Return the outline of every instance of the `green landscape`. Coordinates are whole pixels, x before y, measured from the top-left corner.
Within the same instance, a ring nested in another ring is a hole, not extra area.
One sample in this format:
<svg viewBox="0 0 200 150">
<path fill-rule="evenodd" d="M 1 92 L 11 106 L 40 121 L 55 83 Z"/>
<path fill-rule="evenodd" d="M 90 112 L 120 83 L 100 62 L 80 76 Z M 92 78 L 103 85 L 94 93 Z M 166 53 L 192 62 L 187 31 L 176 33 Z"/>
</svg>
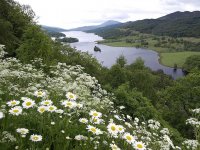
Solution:
<svg viewBox="0 0 200 150">
<path fill-rule="evenodd" d="M 98 43 L 116 47 L 129 47 L 144 48 L 156 51 L 160 54 L 160 63 L 166 66 L 173 67 L 176 63 L 179 68 L 182 68 L 184 63 L 189 56 L 196 55 L 200 55 L 198 48 L 200 38 L 187 38 L 181 37 L 183 38 L 178 38 L 162 36 L 158 36 L 150 34 L 143 34 L 136 31 L 134 32 L 136 33 L 132 33 L 132 36 L 124 36 L 117 38 L 116 36 L 115 39 L 106 39 L 103 41 L 99 41 Z M 191 47 L 187 46 L 191 44 Z"/>
<path fill-rule="evenodd" d="M 145 65 L 144 61 L 140 58 L 129 64 L 124 56 L 120 56 L 110 68 L 104 66 L 94 57 L 87 52 L 81 52 L 64 43 L 78 42 L 79 39 L 66 37 L 63 33 L 65 29 L 38 25 L 37 16 L 29 5 L 23 5 L 13 0 L 0 0 L 0 150 L 12 150 L 16 149 L 23 150 L 173 150 L 200 150 L 200 144 L 200 22 L 200 11 L 186 12 L 176 12 L 157 19 L 147 19 L 131 22 L 110 24 L 93 29 L 86 31 L 102 36 L 105 40 L 98 42 L 104 45 L 144 48 L 157 51 L 161 57 L 160 62 L 175 69 L 182 68 L 187 74 L 175 80 L 161 70 L 153 71 Z M 102 51 L 97 46 L 95 51 Z"/>
</svg>

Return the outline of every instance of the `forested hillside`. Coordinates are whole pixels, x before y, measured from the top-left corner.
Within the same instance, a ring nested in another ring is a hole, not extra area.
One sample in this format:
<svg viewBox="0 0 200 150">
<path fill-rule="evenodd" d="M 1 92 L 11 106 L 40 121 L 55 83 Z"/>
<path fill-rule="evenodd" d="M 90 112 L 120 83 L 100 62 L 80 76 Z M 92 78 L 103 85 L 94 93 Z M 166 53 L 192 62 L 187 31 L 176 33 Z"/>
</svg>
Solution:
<svg viewBox="0 0 200 150">
<path fill-rule="evenodd" d="M 178 37 L 199 37 L 200 35 L 200 13 L 199 11 L 196 11 L 192 12 L 175 12 L 159 18 L 155 19 L 147 19 L 131 22 L 124 23 L 120 28 L 116 27 L 109 30 L 109 28 L 103 28 L 95 30 L 90 31 L 88 32 L 93 32 L 105 38 L 113 38 L 114 36 L 119 37 L 119 35 L 125 36 L 126 35 L 131 35 L 132 31 L 138 31 L 142 33 L 146 33 L 163 36 L 163 35 L 167 36 Z"/>
</svg>

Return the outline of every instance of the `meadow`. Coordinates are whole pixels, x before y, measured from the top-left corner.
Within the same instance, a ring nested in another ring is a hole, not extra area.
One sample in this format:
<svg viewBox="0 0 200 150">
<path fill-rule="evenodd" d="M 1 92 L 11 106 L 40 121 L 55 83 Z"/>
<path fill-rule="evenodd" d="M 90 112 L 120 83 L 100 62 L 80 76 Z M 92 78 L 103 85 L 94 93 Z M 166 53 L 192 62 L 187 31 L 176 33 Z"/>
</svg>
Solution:
<svg viewBox="0 0 200 150">
<path fill-rule="evenodd" d="M 62 149 L 77 150 L 109 149 L 114 150 L 126 149 L 135 150 L 144 150 L 177 149 L 187 149 L 194 150 L 198 148 L 199 134 L 196 140 L 190 140 L 186 139 L 178 146 L 174 145 L 169 129 L 165 128 L 157 121 L 153 119 L 145 120 L 141 120 L 122 113 L 122 109 L 127 109 L 122 105 L 115 108 L 113 101 L 115 96 L 103 89 L 96 79 L 83 71 L 84 68 L 79 65 L 71 66 L 64 63 L 59 63 L 54 66 L 50 66 L 48 74 L 43 71 L 47 66 L 42 63 L 42 59 L 35 59 L 29 64 L 23 64 L 15 58 L 4 58 L 5 53 L 1 48 L 0 55 L 0 93 L 1 97 L 0 104 L 0 149 L 18 149 L 22 150 L 26 149 L 35 150 L 58 150 Z M 195 130 L 199 128 L 199 121 L 191 118 L 187 122 L 193 125 Z M 199 109 L 195 109 L 196 114 L 200 113 Z"/>
</svg>

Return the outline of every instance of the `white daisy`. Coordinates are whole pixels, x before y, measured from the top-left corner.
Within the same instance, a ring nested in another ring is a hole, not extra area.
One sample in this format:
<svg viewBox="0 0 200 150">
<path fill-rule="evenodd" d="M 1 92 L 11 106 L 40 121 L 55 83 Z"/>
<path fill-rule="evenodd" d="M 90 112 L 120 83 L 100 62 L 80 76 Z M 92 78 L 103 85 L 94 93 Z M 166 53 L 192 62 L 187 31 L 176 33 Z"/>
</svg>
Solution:
<svg viewBox="0 0 200 150">
<path fill-rule="evenodd" d="M 69 91 L 66 95 L 66 97 L 70 100 L 76 100 L 77 98 L 78 97 L 74 94 L 70 92 Z"/>
<path fill-rule="evenodd" d="M 18 115 L 22 114 L 22 107 L 18 106 L 14 106 L 16 107 L 11 108 L 9 111 L 10 114 L 18 116 Z"/>
<path fill-rule="evenodd" d="M 104 120 L 102 119 L 97 118 L 93 117 L 92 117 L 90 120 L 91 123 L 96 124 L 100 124 L 104 122 Z"/>
<path fill-rule="evenodd" d="M 7 105 L 11 107 L 12 107 L 17 105 L 21 102 L 16 100 L 12 100 L 8 102 L 7 101 Z"/>
<path fill-rule="evenodd" d="M 110 144 L 111 149 L 114 150 L 122 150 L 115 144 Z"/>
<path fill-rule="evenodd" d="M 35 91 L 34 94 L 36 97 L 45 97 L 46 96 L 46 92 L 39 90 L 40 91 Z"/>
<path fill-rule="evenodd" d="M 136 150 L 145 150 L 146 148 L 144 143 L 142 142 L 135 142 L 134 147 Z"/>
<path fill-rule="evenodd" d="M 62 104 L 63 105 L 65 105 L 63 106 L 71 109 L 76 107 L 77 103 L 76 102 L 65 100 L 67 101 L 63 101 Z"/>
<path fill-rule="evenodd" d="M 89 125 L 88 125 L 86 129 L 88 129 L 88 131 L 94 133 L 92 134 L 99 135 L 104 133 L 99 129 L 93 126 Z"/>
<path fill-rule="evenodd" d="M 118 125 L 118 129 L 119 133 L 123 133 L 125 130 L 125 129 L 122 125 Z"/>
<path fill-rule="evenodd" d="M 81 118 L 80 117 L 79 122 L 86 124 L 88 123 L 88 120 L 85 118 Z"/>
<path fill-rule="evenodd" d="M 80 135 L 76 135 L 74 139 L 79 141 L 82 140 L 88 140 L 88 137 L 86 136 Z"/>
<path fill-rule="evenodd" d="M 58 108 L 56 106 L 52 105 L 48 106 L 47 107 L 47 111 L 52 112 L 53 112 Z"/>
<path fill-rule="evenodd" d="M 30 99 L 26 99 L 28 100 L 24 100 L 24 102 L 22 104 L 23 108 L 24 108 L 28 109 L 34 106 L 35 105 L 35 101 L 34 101 Z"/>
<path fill-rule="evenodd" d="M 47 111 L 47 106 L 39 106 L 37 110 L 38 112 L 42 114 L 43 113 L 46 111 Z"/>
<path fill-rule="evenodd" d="M 45 100 L 41 102 L 41 106 L 42 105 L 48 106 L 53 104 L 54 103 L 50 100 Z"/>
<path fill-rule="evenodd" d="M 109 123 L 107 127 L 108 132 L 112 135 L 116 136 L 117 135 L 119 131 L 118 130 L 118 126 L 117 125 L 113 123 Z"/>
<path fill-rule="evenodd" d="M 30 136 L 30 140 L 34 142 L 42 141 L 42 137 L 43 136 L 34 134 Z"/>
<path fill-rule="evenodd" d="M 77 104 L 77 108 L 80 108 L 78 109 L 83 108 L 83 104 L 79 103 Z"/>
<path fill-rule="evenodd" d="M 124 139 L 130 144 L 134 143 L 135 141 L 134 137 L 129 133 L 125 133 L 123 136 Z"/>
<path fill-rule="evenodd" d="M 25 128 L 20 128 L 16 129 L 16 132 L 21 133 L 19 134 L 25 135 L 30 132 L 29 131 L 29 130 Z"/>
<path fill-rule="evenodd" d="M 91 110 L 89 114 L 90 115 L 94 118 L 100 118 L 102 115 L 102 113 L 98 112 L 95 110 Z"/>
<path fill-rule="evenodd" d="M 63 114 L 65 112 L 61 109 L 58 109 L 54 111 L 59 114 Z"/>
</svg>

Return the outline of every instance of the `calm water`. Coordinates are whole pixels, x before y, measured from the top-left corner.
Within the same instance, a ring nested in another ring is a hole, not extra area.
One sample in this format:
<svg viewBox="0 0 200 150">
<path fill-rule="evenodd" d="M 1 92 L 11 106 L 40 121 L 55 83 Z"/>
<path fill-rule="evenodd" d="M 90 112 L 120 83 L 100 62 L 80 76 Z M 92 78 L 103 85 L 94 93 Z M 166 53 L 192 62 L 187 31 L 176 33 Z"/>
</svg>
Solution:
<svg viewBox="0 0 200 150">
<path fill-rule="evenodd" d="M 109 67 L 111 67 L 114 63 L 115 65 L 116 60 L 120 55 L 124 55 L 127 60 L 128 64 L 132 63 L 133 62 L 139 57 L 141 57 L 144 61 L 146 66 L 150 68 L 155 71 L 161 69 L 165 72 L 163 73 L 170 75 L 175 79 L 179 77 L 182 77 L 184 74 L 181 69 L 177 69 L 176 73 L 173 68 L 167 67 L 160 64 L 159 63 L 159 56 L 157 52 L 140 48 L 128 47 L 115 47 L 98 44 L 95 41 L 103 40 L 102 37 L 96 35 L 92 33 L 87 33 L 79 31 L 71 31 L 69 32 L 62 32 L 65 33 L 67 37 L 74 37 L 79 39 L 79 42 L 69 44 L 73 47 L 84 52 L 88 52 L 98 59 L 97 60 L 104 66 Z M 94 52 L 94 46 L 98 46 L 101 50 L 101 52 Z"/>
</svg>

